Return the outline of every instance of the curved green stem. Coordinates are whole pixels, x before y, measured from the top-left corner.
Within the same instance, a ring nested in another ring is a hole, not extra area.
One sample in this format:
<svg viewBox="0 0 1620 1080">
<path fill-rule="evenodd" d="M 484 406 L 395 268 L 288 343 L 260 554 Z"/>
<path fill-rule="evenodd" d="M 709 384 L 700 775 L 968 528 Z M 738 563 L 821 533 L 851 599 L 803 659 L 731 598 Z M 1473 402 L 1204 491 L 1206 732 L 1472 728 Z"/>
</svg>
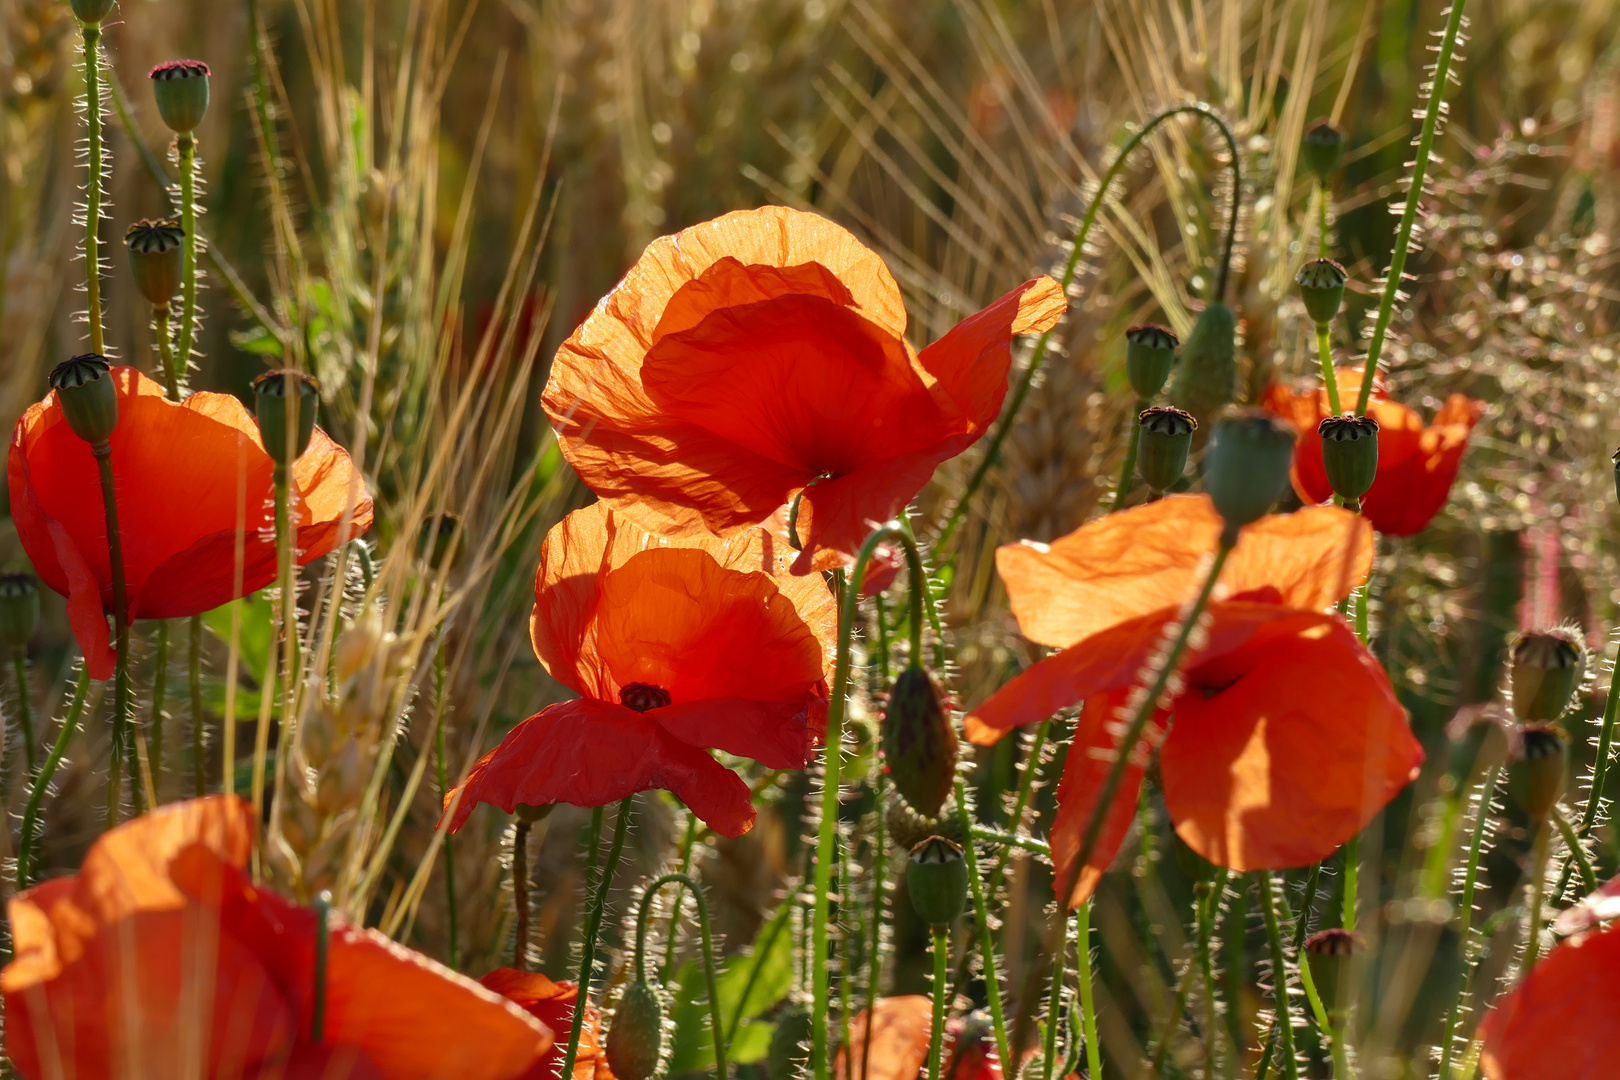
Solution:
<svg viewBox="0 0 1620 1080">
<path fill-rule="evenodd" d="M 1468 989 L 1472 967 L 1467 958 L 1474 904 L 1474 895 L 1482 847 L 1499 768 L 1494 766 L 1486 775 L 1478 804 L 1458 909 L 1459 915 L 1458 939 L 1462 948 L 1466 966 L 1450 1009 L 1443 1038 L 1437 1080 L 1452 1080 L 1451 1065 L 1463 1001 Z"/>
<path fill-rule="evenodd" d="M 189 370 L 193 348 L 197 311 L 197 254 L 198 246 L 196 216 L 196 141 L 192 133 L 181 133 L 176 138 L 179 162 L 183 243 L 182 302 L 179 331 L 178 366 L 180 371 Z M 179 385 L 175 374 L 171 371 L 170 377 Z"/>
<path fill-rule="evenodd" d="M 20 647 L 13 658 L 13 669 L 17 691 L 19 721 L 22 729 L 25 761 L 27 772 L 31 777 L 36 767 L 37 750 L 35 740 L 27 663 L 26 650 Z"/>
<path fill-rule="evenodd" d="M 1573 826 L 1561 807 L 1555 805 L 1552 811 L 1553 820 L 1570 852 L 1570 858 L 1579 870 L 1582 884 L 1588 894 L 1597 891 L 1598 883 L 1592 861 L 1582 846 Z"/>
<path fill-rule="evenodd" d="M 1137 421 L 1138 415 L 1150 405 L 1148 399 L 1138 399 L 1136 405 L 1129 418 L 1130 432 L 1119 481 L 1116 487 L 1114 498 L 1110 510 L 1115 511 L 1121 509 L 1134 483 L 1140 439 L 1140 425 Z"/>
<path fill-rule="evenodd" d="M 601 867 L 586 918 L 577 985 L 578 989 L 568 1044 L 563 1063 L 558 1075 L 564 1078 L 573 1078 L 594 972 L 595 952 L 608 894 L 623 848 L 634 797 L 633 793 L 619 802 L 614 831 L 607 856 Z"/>
<path fill-rule="evenodd" d="M 202 652 L 203 624 L 201 615 L 193 615 L 189 622 L 189 683 L 191 703 L 193 788 L 197 797 L 205 796 L 207 789 L 206 766 L 206 716 L 203 698 L 202 673 Z"/>
<path fill-rule="evenodd" d="M 1298 1080 L 1298 1065 L 1295 1055 L 1287 982 L 1287 965 L 1273 893 L 1272 877 L 1270 871 L 1260 871 L 1255 874 L 1272 962 L 1273 997 L 1276 1014 L 1275 1028 L 1283 1073 L 1290 1080 Z"/>
<path fill-rule="evenodd" d="M 121 807 L 122 757 L 128 737 L 131 702 L 129 659 L 129 625 L 125 575 L 110 443 L 104 440 L 93 447 L 93 453 L 98 463 L 103 498 L 114 599 L 116 663 L 114 687 L 114 711 L 110 753 L 109 782 L 106 821 L 108 829 L 117 824 Z M 131 783 L 135 786 L 135 768 L 131 767 Z"/>
<path fill-rule="evenodd" d="M 1315 325 L 1320 365 L 1329 402 L 1330 415 L 1340 415 L 1342 406 L 1338 387 L 1336 374 L 1332 360 L 1329 324 L 1321 323 Z"/>
<path fill-rule="evenodd" d="M 1102 1080 L 1101 1049 L 1099 1045 L 1093 982 L 1093 970 L 1090 939 L 1090 921 L 1091 899 L 1076 907 L 1076 920 L 1078 971 L 1085 1048 L 1087 1057 L 1089 1080 Z"/>
<path fill-rule="evenodd" d="M 727 1073 L 725 1050 L 725 1030 L 722 1026 L 710 921 L 704 892 L 698 883 L 686 873 L 666 873 L 648 885 L 642 896 L 637 918 L 637 931 L 634 963 L 636 981 L 646 981 L 644 960 L 647 929 L 647 919 L 652 899 L 663 886 L 670 883 L 681 883 L 690 891 L 698 911 L 706 986 L 710 1009 L 711 1026 L 715 1056 L 717 1080 L 725 1080 Z"/>
<path fill-rule="evenodd" d="M 441 637 L 435 652 L 434 669 L 434 696 L 436 773 L 441 802 L 449 793 L 446 757 L 445 727 L 447 690 L 444 641 Z M 447 833 L 443 839 L 448 927 L 448 966 L 453 970 L 459 970 L 459 927 L 453 837 Z"/>
<path fill-rule="evenodd" d="M 72 702 L 57 739 L 38 774 L 32 781 L 21 824 L 16 862 L 16 879 L 18 893 L 31 885 L 31 876 L 34 869 L 34 833 L 44 795 L 78 727 L 86 701 L 90 679 L 87 667 L 81 667 Z"/>
<path fill-rule="evenodd" d="M 949 926 L 935 926 L 932 931 L 934 964 L 932 990 L 932 1016 L 929 1039 L 928 1062 L 928 1080 L 940 1080 L 947 993 L 949 953 Z M 869 1016 L 868 1027 L 874 1022 Z"/>
<path fill-rule="evenodd" d="M 666 934 L 666 949 L 661 978 L 663 982 L 668 983 L 673 975 L 681 911 L 678 901 L 670 913 L 669 924 Z M 693 850 L 699 830 L 699 822 L 695 815 L 687 811 L 687 823 L 682 844 L 682 854 L 679 872 L 685 874 L 690 873 Z"/>
<path fill-rule="evenodd" d="M 88 320 L 90 331 L 90 351 L 98 355 L 105 353 L 100 284 L 100 249 L 99 230 L 101 215 L 103 159 L 101 79 L 99 45 L 101 30 L 99 25 L 81 24 L 85 69 L 87 137 L 87 171 L 84 249 Z"/>
<path fill-rule="evenodd" d="M 166 395 L 169 400 L 177 402 L 181 400 L 181 395 L 178 374 L 176 369 L 174 348 L 170 328 L 170 308 L 168 303 L 154 306 L 154 329 L 159 351 L 161 371 L 164 381 Z"/>
</svg>

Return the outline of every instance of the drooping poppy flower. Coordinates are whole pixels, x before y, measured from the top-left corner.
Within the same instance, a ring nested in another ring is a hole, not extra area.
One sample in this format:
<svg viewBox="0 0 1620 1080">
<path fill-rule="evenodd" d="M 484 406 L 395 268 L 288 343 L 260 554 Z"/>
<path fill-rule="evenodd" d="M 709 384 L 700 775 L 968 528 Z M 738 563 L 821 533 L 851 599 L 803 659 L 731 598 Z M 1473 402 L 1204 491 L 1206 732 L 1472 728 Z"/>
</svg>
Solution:
<svg viewBox="0 0 1620 1080">
<path fill-rule="evenodd" d="M 1474 425 L 1483 414 L 1486 403 L 1452 393 L 1429 424 L 1413 410 L 1388 398 L 1380 384 L 1375 382 L 1367 413 L 1379 423 L 1379 455 L 1376 480 L 1361 502 L 1361 511 L 1381 534 L 1404 536 L 1421 532 L 1445 505 Z M 1318 424 L 1330 414 L 1326 388 L 1310 393 L 1297 393 L 1282 384 L 1274 384 L 1265 392 L 1264 407 L 1291 420 L 1300 431 L 1291 476 L 1296 491 L 1305 503 L 1327 503 L 1334 493 L 1324 468 Z M 1351 409 L 1361 384 L 1360 370 L 1338 372 L 1341 403 Z"/>
<path fill-rule="evenodd" d="M 1160 769 L 1166 803 L 1177 832 L 1190 847 L 1211 862 L 1239 870 L 1306 865 L 1325 857 L 1354 835 L 1414 776 L 1423 756 L 1382 668 L 1339 617 L 1321 611 L 1367 577 L 1372 554 L 1368 526 L 1346 510 L 1326 506 L 1264 519 L 1245 529 L 1220 578 L 1222 587 L 1205 613 L 1206 627 L 1181 661 L 1181 686 L 1169 708 L 1156 714 L 1131 757 L 1070 905 L 1088 896 L 1128 832 L 1148 756 L 1161 742 Z M 1084 701 L 1060 786 L 1051 842 L 1059 881 L 1071 873 L 1099 790 L 1111 769 L 1136 690 L 1177 624 L 1180 606 L 1193 595 L 1221 524 L 1206 497 L 1185 495 L 1101 518 L 1052 545 L 1010 545 L 998 550 L 998 566 L 1026 637 L 1064 649 L 1012 679 L 966 718 L 966 735 L 981 746 L 997 742 L 1008 731 Z"/>
<path fill-rule="evenodd" d="M 202 392 L 179 403 L 168 401 L 161 386 L 131 367 L 112 369 L 119 400 L 119 423 L 110 440 L 130 619 L 166 619 L 199 614 L 272 583 L 276 574 L 272 502 L 272 461 L 263 449 L 255 420 L 234 396 Z M 20 539 L 42 581 L 67 598 L 70 620 L 93 678 L 110 678 L 115 669 L 106 616 L 113 611 L 112 578 L 99 470 L 89 445 L 71 431 L 53 392 L 25 412 L 15 427 L 7 466 L 11 506 Z M 373 504 L 347 453 L 317 428 L 309 448 L 291 470 L 299 564 L 319 558 L 370 526 Z M 237 543 L 242 545 L 241 586 L 237 586 Z M 345 534 L 343 518 L 353 499 Z"/>
<path fill-rule="evenodd" d="M 711 749 L 754 759 L 771 768 L 804 768 L 826 727 L 827 663 L 836 630 L 835 602 L 820 576 L 796 577 L 786 571 L 792 552 L 759 528 L 725 540 L 708 536 L 662 542 L 601 502 L 570 514 L 549 533 L 542 547 L 530 631 L 536 654 L 552 676 L 582 697 L 546 708 L 516 726 L 497 748 L 477 762 L 462 785 L 446 796 L 452 832 L 460 828 L 477 802 L 506 809 L 560 803 L 597 807 L 654 787 L 669 790 L 718 833 L 735 837 L 751 828 L 755 814 L 746 783 L 706 752 Z"/>
<path fill-rule="evenodd" d="M 857 551 L 873 523 L 891 518 L 926 484 L 937 466 L 980 439 L 1001 410 L 1014 337 L 1054 326 L 1067 304 L 1057 284 L 1045 276 L 1025 282 L 918 353 L 905 342 L 906 316 L 899 290 L 882 260 L 844 229 L 816 215 L 778 206 L 730 214 L 653 242 L 619 284 L 560 348 L 542 399 L 566 456 L 587 485 L 615 509 L 663 536 L 728 535 L 762 523 L 800 494 L 796 529 L 804 547 L 794 572 L 840 566 Z"/>
<path fill-rule="evenodd" d="M 479 980 L 481 985 L 523 1008 L 555 1034 L 555 1044 L 520 1080 L 555 1080 L 561 1067 L 578 997 L 577 984 L 571 981 L 554 981 L 542 974 L 500 967 Z M 573 1080 L 615 1080 L 600 1041 L 600 1018 L 596 1009 L 588 1004 L 574 1067 Z"/>
<path fill-rule="evenodd" d="M 849 1044 L 838 1049 L 832 1075 L 840 1080 L 847 1076 L 854 1080 L 914 1080 L 925 1072 L 932 1028 L 932 999 L 923 995 L 903 995 L 877 999 L 872 1008 L 861 1012 L 851 1021 Z M 952 1080 L 1002 1080 L 1003 1073 L 997 1060 L 989 1025 L 981 1013 L 947 1019 L 942 1047 L 942 1077 Z M 1021 1055 L 1022 1062 L 1037 1052 L 1032 1046 Z M 869 1044 L 867 1026 L 872 1024 Z M 870 1063 L 865 1055 L 870 1045 Z"/>
<path fill-rule="evenodd" d="M 46 881 L 11 900 L 9 908 L 16 957 L 1 974 L 7 1055 L 25 1080 L 191 1076 L 217 1080 L 469 1080 L 517 1080 L 552 1046 L 552 1032 L 517 1006 L 372 931 L 349 927 L 335 913 L 329 916 L 322 1039 L 314 1039 L 317 916 L 251 884 L 244 872 L 254 838 L 252 808 L 232 795 L 165 805 L 102 836 L 92 845 L 77 876 Z"/>
</svg>

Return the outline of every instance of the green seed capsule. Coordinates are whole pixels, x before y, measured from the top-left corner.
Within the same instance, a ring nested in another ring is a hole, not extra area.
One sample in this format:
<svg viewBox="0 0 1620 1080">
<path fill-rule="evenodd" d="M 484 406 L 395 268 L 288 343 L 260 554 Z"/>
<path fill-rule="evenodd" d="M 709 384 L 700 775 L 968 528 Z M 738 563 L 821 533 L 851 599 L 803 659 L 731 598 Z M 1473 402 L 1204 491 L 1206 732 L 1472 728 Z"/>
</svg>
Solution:
<svg viewBox="0 0 1620 1080">
<path fill-rule="evenodd" d="M 295 370 L 286 369 L 263 373 L 254 379 L 252 385 L 256 398 L 256 416 L 265 450 L 278 465 L 290 466 L 308 449 L 316 421 L 319 402 L 319 383 L 313 378 Z"/>
<path fill-rule="evenodd" d="M 1302 266 L 1295 279 L 1308 314 L 1317 325 L 1322 326 L 1332 323 L 1340 311 L 1347 275 L 1343 267 L 1332 259 L 1316 259 Z"/>
<path fill-rule="evenodd" d="M 1578 635 L 1561 627 L 1550 631 L 1522 633 L 1510 646 L 1511 667 L 1510 680 L 1512 702 L 1515 715 L 1521 722 L 1551 722 L 1563 715 L 1584 673 L 1585 647 Z"/>
<path fill-rule="evenodd" d="M 1361 951 L 1362 942 L 1358 935 L 1342 928 L 1331 928 L 1319 931 L 1307 938 L 1304 946 L 1314 984 L 1324 1008 L 1336 1025 L 1340 1023 L 1347 1012 L 1349 996 L 1345 978 L 1352 957 Z"/>
<path fill-rule="evenodd" d="M 59 364 L 50 373 L 49 380 L 70 429 L 83 440 L 95 445 L 110 439 L 118 424 L 118 396 L 108 361 L 98 354 L 81 354 Z"/>
<path fill-rule="evenodd" d="M 99 25 L 107 17 L 114 5 L 114 0 L 70 0 L 70 7 L 75 17 L 82 23 L 93 26 Z"/>
<path fill-rule="evenodd" d="M 125 238 L 131 270 L 137 287 L 145 298 L 156 307 L 166 307 L 181 288 L 183 273 L 183 248 L 184 232 L 178 222 L 143 219 L 129 226 Z"/>
<path fill-rule="evenodd" d="M 1161 391 L 1175 362 L 1175 351 L 1180 341 L 1173 332 L 1162 326 L 1149 324 L 1130 327 L 1126 332 L 1126 364 L 1128 378 L 1139 399 L 1144 402 L 1151 400 Z"/>
<path fill-rule="evenodd" d="M 1338 169 L 1345 150 L 1345 136 L 1341 131 L 1326 120 L 1321 120 L 1312 126 L 1303 137 L 1300 154 L 1302 165 L 1324 185 L 1329 183 Z"/>
<path fill-rule="evenodd" d="M 1545 821 L 1565 790 L 1567 765 L 1567 739 L 1559 728 L 1550 724 L 1537 723 L 1520 726 L 1517 733 L 1517 747 L 1509 762 L 1507 771 L 1509 792 L 1517 803 L 1534 822 Z"/>
<path fill-rule="evenodd" d="M 660 992 L 647 982 L 638 979 L 626 988 L 614 1012 L 606 1038 L 605 1050 L 608 1063 L 615 1077 L 625 1080 L 646 1080 L 658 1074 L 662 1063 L 664 1010 Z"/>
<path fill-rule="evenodd" d="M 968 872 L 962 847 L 942 837 L 933 836 L 912 848 L 907 867 L 907 885 L 913 908 L 924 921 L 935 927 L 947 926 L 965 910 L 969 886 Z"/>
<path fill-rule="evenodd" d="M 1182 479 L 1197 423 L 1189 413 L 1169 406 L 1155 406 L 1141 412 L 1138 417 L 1139 435 L 1137 466 L 1140 477 L 1154 495 L 1162 495 Z"/>
<path fill-rule="evenodd" d="M 898 792 L 906 802 L 921 815 L 935 819 L 954 786 L 959 742 L 948 717 L 938 685 L 926 670 L 914 662 L 901 671 L 890 692 L 881 728 L 885 766 Z"/>
<path fill-rule="evenodd" d="M 40 601 L 37 581 L 33 575 L 26 573 L 0 574 L 0 650 L 15 652 L 25 649 L 34 635 L 40 616 Z"/>
<path fill-rule="evenodd" d="M 1205 488 L 1227 525 L 1221 542 L 1236 543 L 1238 529 L 1266 515 L 1287 487 L 1297 432 L 1290 422 L 1261 410 L 1248 410 L 1217 424 L 1213 429 L 1205 461 Z"/>
<path fill-rule="evenodd" d="M 1379 425 L 1371 416 L 1342 415 L 1324 418 L 1317 429 L 1321 440 L 1324 468 L 1333 490 L 1353 509 L 1359 509 L 1360 498 L 1373 486 L 1377 474 Z"/>
<path fill-rule="evenodd" d="M 190 134 L 201 124 L 210 103 L 210 70 L 207 64 L 193 60 L 174 60 L 154 67 L 149 73 L 153 82 L 154 96 L 162 119 L 169 128 L 179 134 Z"/>
<path fill-rule="evenodd" d="M 779 1015 L 769 1043 L 765 1068 L 767 1080 L 800 1080 L 804 1074 L 813 1032 L 813 1015 L 809 1007 L 803 1004 L 792 1004 Z"/>
<path fill-rule="evenodd" d="M 1172 403 L 1203 422 L 1234 400 L 1236 388 L 1236 320 L 1233 311 L 1223 303 L 1211 302 L 1200 314 L 1183 347 L 1171 393 Z"/>
</svg>

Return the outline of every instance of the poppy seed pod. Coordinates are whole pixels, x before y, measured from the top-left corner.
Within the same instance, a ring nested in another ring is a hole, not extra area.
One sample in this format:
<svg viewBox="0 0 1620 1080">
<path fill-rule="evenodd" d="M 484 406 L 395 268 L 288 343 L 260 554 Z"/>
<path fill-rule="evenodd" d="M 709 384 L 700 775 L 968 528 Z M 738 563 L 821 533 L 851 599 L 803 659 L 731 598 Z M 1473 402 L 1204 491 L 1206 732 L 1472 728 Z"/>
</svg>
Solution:
<svg viewBox="0 0 1620 1080">
<path fill-rule="evenodd" d="M 118 394 L 112 378 L 109 361 L 97 354 L 89 353 L 76 356 L 56 366 L 50 374 L 49 379 L 70 429 L 80 438 L 94 446 L 106 442 L 116 429 L 118 421 Z"/>
<path fill-rule="evenodd" d="M 1566 789 L 1567 738 L 1559 728 L 1551 724 L 1534 723 L 1521 726 L 1517 733 L 1517 750 L 1508 763 L 1508 788 L 1515 801 L 1534 822 L 1545 821 Z"/>
<path fill-rule="evenodd" d="M 40 618 L 40 604 L 37 580 L 29 573 L 0 574 L 0 649 L 15 652 L 25 649 L 34 634 Z"/>
<path fill-rule="evenodd" d="M 1564 713 L 1584 673 L 1585 647 L 1577 634 L 1567 629 L 1559 628 L 1548 631 L 1524 632 L 1510 646 L 1511 667 L 1510 682 L 1514 715 L 1522 722 L 1549 722 L 1557 719 Z"/>
<path fill-rule="evenodd" d="M 912 808 L 925 817 L 937 818 L 954 785 L 959 741 L 948 717 L 939 687 L 928 671 L 913 662 L 900 673 L 890 691 L 882 722 L 882 744 L 886 768 L 899 794 Z"/>
<path fill-rule="evenodd" d="M 313 378 L 291 368 L 262 373 L 251 384 L 256 396 L 255 412 L 265 450 L 277 465 L 284 468 L 294 463 L 309 446 L 317 416 L 319 400 L 319 383 Z"/>
<path fill-rule="evenodd" d="M 417 555 L 433 570 L 441 569 L 450 550 L 450 545 L 455 541 L 463 523 L 461 516 L 451 511 L 437 511 L 424 518 L 418 531 Z"/>
<path fill-rule="evenodd" d="M 1246 410 L 1215 425 L 1205 460 L 1206 491 L 1226 524 L 1221 543 L 1236 543 L 1237 530 L 1265 516 L 1287 487 L 1297 432 L 1289 421 L 1260 410 Z"/>
<path fill-rule="evenodd" d="M 1322 447 L 1324 469 L 1334 492 L 1344 499 L 1347 507 L 1358 510 L 1361 497 L 1372 487 L 1377 475 L 1379 425 L 1373 417 L 1344 414 L 1325 418 L 1317 425 Z"/>
<path fill-rule="evenodd" d="M 647 1080 L 658 1073 L 662 1060 L 664 1009 L 658 990 L 644 980 L 638 979 L 626 988 L 617 1005 L 606 1038 L 606 1057 L 614 1076 L 626 1080 Z"/>
<path fill-rule="evenodd" d="M 1182 479 L 1194 434 L 1199 426 L 1190 413 L 1168 406 L 1156 406 L 1143 411 L 1138 415 L 1139 435 L 1137 466 L 1140 477 L 1155 496 L 1162 495 Z"/>
<path fill-rule="evenodd" d="M 1183 347 L 1171 394 L 1173 404 L 1199 418 L 1208 418 L 1234 400 L 1236 383 L 1236 320 L 1232 309 L 1217 301 L 1209 304 L 1200 314 Z"/>
<path fill-rule="evenodd" d="M 158 65 L 150 71 L 157 106 L 164 123 L 177 134 L 188 134 L 200 125 L 208 109 L 210 98 L 210 70 L 207 64 L 193 60 L 175 60 Z"/>
<path fill-rule="evenodd" d="M 1307 938 L 1304 946 L 1314 984 L 1324 1008 L 1335 1023 L 1341 1022 L 1349 1004 L 1343 976 L 1351 958 L 1362 950 L 1362 939 L 1353 932 L 1342 928 L 1331 928 L 1319 931 Z"/>
<path fill-rule="evenodd" d="M 1340 310 L 1347 276 L 1345 269 L 1335 261 L 1323 258 L 1307 262 L 1297 273 L 1295 279 L 1308 314 L 1319 327 L 1329 324 L 1337 317 Z"/>
<path fill-rule="evenodd" d="M 1330 181 L 1338 169 L 1345 150 L 1345 135 L 1327 120 L 1320 120 L 1305 133 L 1301 145 L 1300 158 L 1306 169 L 1325 185 Z"/>
<path fill-rule="evenodd" d="M 1126 332 L 1126 365 L 1128 378 L 1139 399 L 1145 402 L 1155 397 L 1162 389 L 1174 364 L 1176 349 L 1180 343 L 1176 335 L 1166 327 L 1151 324 L 1130 327 Z"/>
<path fill-rule="evenodd" d="M 80 22 L 90 26 L 98 26 L 107 16 L 114 5 L 114 0 L 70 0 L 70 7 L 74 15 Z"/>
<path fill-rule="evenodd" d="M 968 872 L 962 847 L 940 836 L 933 836 L 915 846 L 911 851 L 907 866 L 907 885 L 914 911 L 933 928 L 947 926 L 965 910 L 969 886 Z"/>
<path fill-rule="evenodd" d="M 182 286 L 184 231 L 178 222 L 143 219 L 131 225 L 126 232 L 125 239 L 132 275 L 141 294 L 156 307 L 166 307 Z"/>
<path fill-rule="evenodd" d="M 768 1080 L 798 1080 L 802 1074 L 813 1032 L 813 1014 L 805 1004 L 797 1003 L 791 1005 L 780 1014 L 772 1033 L 766 1059 L 765 1070 Z"/>
</svg>

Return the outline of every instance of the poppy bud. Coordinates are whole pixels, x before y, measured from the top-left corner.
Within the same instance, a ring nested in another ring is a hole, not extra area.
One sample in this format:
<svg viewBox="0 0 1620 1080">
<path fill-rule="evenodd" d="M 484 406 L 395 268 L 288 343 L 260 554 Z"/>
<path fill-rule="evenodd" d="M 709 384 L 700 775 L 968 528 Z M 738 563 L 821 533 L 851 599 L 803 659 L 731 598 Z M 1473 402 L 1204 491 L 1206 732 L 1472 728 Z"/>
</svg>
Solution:
<svg viewBox="0 0 1620 1080">
<path fill-rule="evenodd" d="M 1329 182 L 1337 171 L 1345 150 L 1345 135 L 1327 120 L 1320 120 L 1305 133 L 1301 145 L 1300 158 L 1306 169 L 1325 185 Z"/>
<path fill-rule="evenodd" d="M 1308 314 L 1318 326 L 1330 324 L 1337 316 L 1340 310 L 1347 274 L 1343 267 L 1333 260 L 1324 258 L 1311 261 L 1302 266 L 1295 279 Z"/>
<path fill-rule="evenodd" d="M 110 371 L 110 365 L 104 357 L 91 353 L 78 355 L 56 366 L 49 375 L 49 383 L 56 393 L 58 403 L 71 430 L 82 439 L 94 446 L 109 440 L 118 424 L 118 395 Z"/>
<path fill-rule="evenodd" d="M 807 1006 L 795 1003 L 791 1005 L 780 1014 L 771 1036 L 764 1069 L 768 1080 L 799 1080 L 802 1074 L 813 1032 L 813 1014 Z"/>
<path fill-rule="evenodd" d="M 939 688 L 929 672 L 914 662 L 901 671 L 889 694 L 882 725 L 882 744 L 886 768 L 900 796 L 921 815 L 936 818 L 954 786 L 959 742 L 948 717 Z"/>
<path fill-rule="evenodd" d="M 1565 735 L 1555 725 L 1540 723 L 1522 725 L 1517 734 L 1518 749 L 1508 764 L 1508 788 L 1514 799 L 1532 820 L 1540 822 L 1545 820 L 1564 792 L 1566 781 L 1567 747 Z"/>
<path fill-rule="evenodd" d="M 1145 402 L 1151 400 L 1161 391 L 1175 361 L 1175 351 L 1180 341 L 1173 332 L 1162 326 L 1149 324 L 1130 327 L 1126 332 L 1126 364 L 1128 378 L 1139 399 Z"/>
<path fill-rule="evenodd" d="M 311 440 L 319 404 L 319 383 L 313 378 L 290 368 L 262 373 L 251 384 L 256 396 L 256 416 L 265 450 L 279 466 L 290 466 L 303 454 Z M 293 429 L 290 444 L 289 422 Z"/>
<path fill-rule="evenodd" d="M 174 60 L 158 65 L 150 71 L 157 106 L 164 123 L 177 134 L 191 133 L 202 121 L 208 108 L 210 99 L 210 70 L 207 64 L 193 60 Z"/>
<path fill-rule="evenodd" d="M 921 815 L 904 800 L 891 800 L 884 817 L 890 841 L 898 848 L 908 852 L 915 846 L 933 836 L 942 836 L 957 843 L 961 842 L 960 822 L 954 808 L 954 803 L 948 802 L 938 817 L 932 818 Z"/>
<path fill-rule="evenodd" d="M 1585 655 L 1584 645 L 1576 634 L 1566 629 L 1558 628 L 1548 631 L 1522 633 L 1510 646 L 1511 667 L 1510 682 L 1514 715 L 1522 722 L 1546 722 L 1558 719 L 1564 712 L 1584 673 Z"/>
<path fill-rule="evenodd" d="M 143 219 L 131 225 L 125 235 L 131 271 L 138 288 L 144 297 L 156 307 L 165 307 L 180 290 L 182 281 L 184 232 L 178 222 Z"/>
<path fill-rule="evenodd" d="M 1290 422 L 1260 410 L 1250 409 L 1222 421 L 1213 429 L 1205 461 L 1205 489 L 1226 523 L 1222 544 L 1236 543 L 1238 529 L 1265 516 L 1287 487 L 1297 431 Z"/>
<path fill-rule="evenodd" d="M 1362 949 L 1362 940 L 1354 932 L 1341 928 L 1331 928 L 1319 931 L 1307 938 L 1304 946 L 1313 981 L 1324 1008 L 1336 1024 L 1340 1023 L 1350 1004 L 1346 996 L 1343 975 L 1351 958 Z"/>
<path fill-rule="evenodd" d="M 933 836 L 912 848 L 907 867 L 907 885 L 913 908 L 922 919 L 933 927 L 947 926 L 965 910 L 969 886 L 968 872 L 962 847 L 942 837 Z"/>
<path fill-rule="evenodd" d="M 442 567 L 451 545 L 462 526 L 462 517 L 452 511 L 438 511 L 426 516 L 419 529 L 417 549 L 418 557 L 427 562 L 430 568 L 436 570 Z"/>
<path fill-rule="evenodd" d="M 1209 417 L 1234 399 L 1236 384 L 1236 320 L 1233 311 L 1222 302 L 1210 302 L 1200 314 L 1183 348 L 1172 392 L 1172 403 L 1198 417 Z"/>
<path fill-rule="evenodd" d="M 1359 509 L 1360 499 L 1372 486 L 1377 474 L 1379 424 L 1371 416 L 1344 415 L 1325 417 L 1318 426 L 1322 447 L 1324 469 L 1333 491 L 1344 499 L 1348 507 Z"/>
<path fill-rule="evenodd" d="M 82 23 L 92 26 L 98 26 L 110 12 L 113 6 L 114 0 L 70 0 L 70 7 L 75 17 Z"/>
<path fill-rule="evenodd" d="M 1197 422 L 1189 413 L 1169 406 L 1155 406 L 1142 411 L 1138 416 L 1139 436 L 1137 467 L 1139 475 L 1155 496 L 1162 495 L 1182 479 Z"/>
<path fill-rule="evenodd" d="M 626 988 L 617 1005 L 606 1038 L 606 1057 L 614 1076 L 626 1080 L 647 1080 L 658 1073 L 662 1058 L 664 1013 L 662 1000 L 657 990 L 644 980 L 638 979 Z"/>
<path fill-rule="evenodd" d="M 40 616 L 40 603 L 37 582 L 33 575 L 26 573 L 0 574 L 0 649 L 16 652 L 25 649 L 35 632 Z"/>
</svg>

